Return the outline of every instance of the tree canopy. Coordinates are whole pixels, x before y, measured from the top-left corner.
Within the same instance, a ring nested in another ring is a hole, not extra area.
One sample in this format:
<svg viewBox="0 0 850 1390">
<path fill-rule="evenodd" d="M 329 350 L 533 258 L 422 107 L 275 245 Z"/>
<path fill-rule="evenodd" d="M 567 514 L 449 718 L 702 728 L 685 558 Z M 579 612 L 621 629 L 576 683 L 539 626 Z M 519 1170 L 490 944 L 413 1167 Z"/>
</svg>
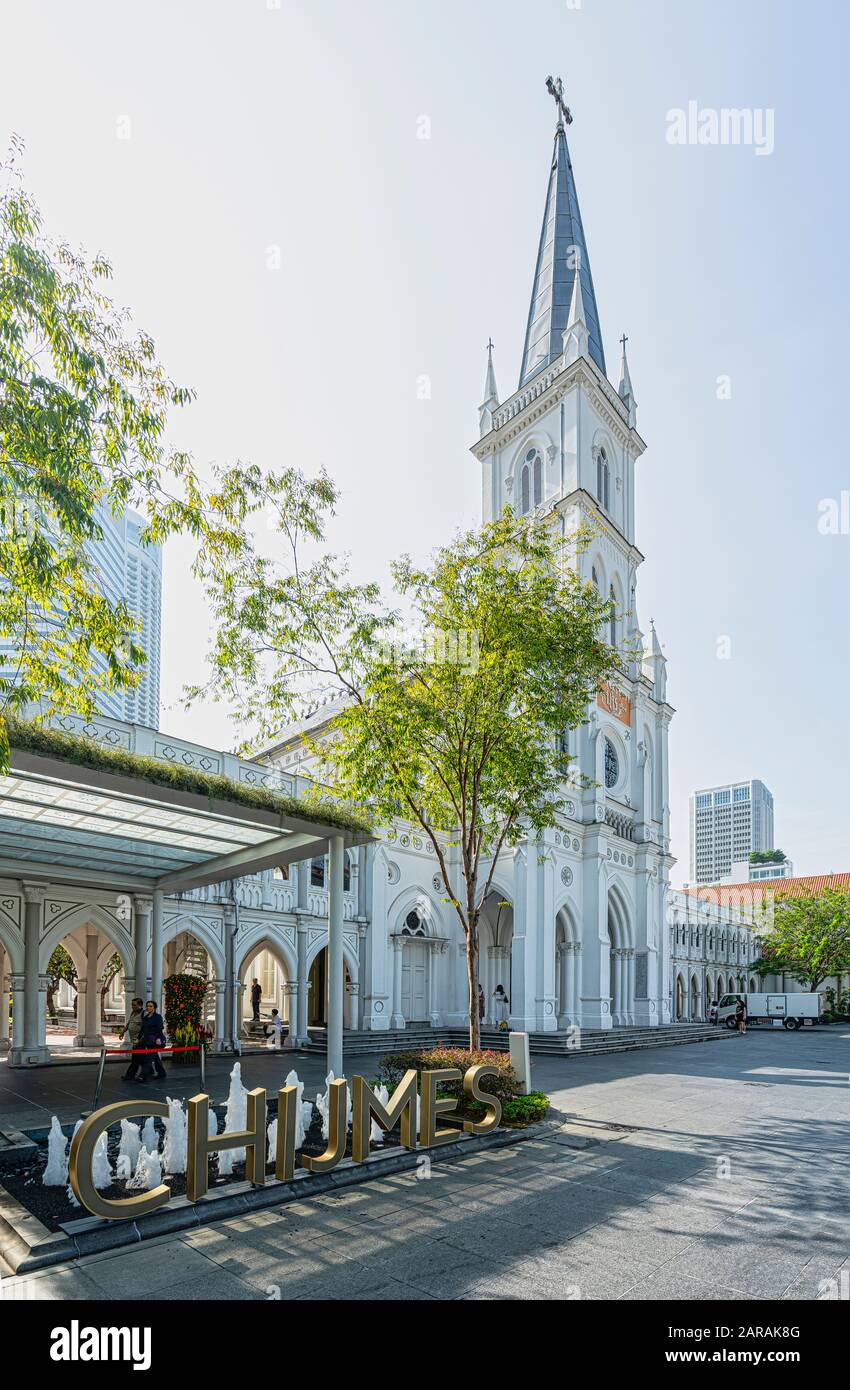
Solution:
<svg viewBox="0 0 850 1390">
<path fill-rule="evenodd" d="M 326 516 L 337 500 L 327 477 L 309 480 L 292 470 L 277 476 L 236 468 L 221 477 L 220 496 L 241 498 L 245 516 L 272 508 L 285 544 L 285 562 L 262 555 L 245 526 L 239 554 L 204 546 L 200 565 L 217 619 L 207 682 L 189 691 L 189 699 L 224 699 L 266 739 L 303 714 L 305 697 L 321 689 L 334 697 L 328 737 L 300 742 L 338 795 L 365 807 L 384 826 L 397 818 L 419 825 L 433 848 L 446 895 L 466 935 L 471 1046 L 478 1043 L 477 973 L 478 923 L 500 851 L 526 839 L 533 845 L 543 830 L 557 822 L 568 765 L 563 734 L 583 721 L 597 684 L 616 670 L 619 658 L 603 639 L 610 603 L 579 578 L 574 562 L 580 536 L 564 542 L 554 530 L 506 511 L 494 522 L 456 537 L 423 566 L 401 557 L 391 572 L 399 609 L 384 602 L 377 585 L 351 584 L 345 562 L 320 550 Z M 305 564 L 301 550 L 306 539 L 317 553 Z M 399 611 L 404 611 L 411 633 L 400 631 Z"/>
<path fill-rule="evenodd" d="M 146 662 L 134 616 L 124 601 L 110 598 L 91 558 L 91 543 L 102 535 L 104 517 L 137 505 L 145 516 L 142 544 L 156 544 L 178 529 L 199 534 L 222 521 L 205 497 L 187 453 L 167 448 L 166 431 L 170 410 L 187 405 L 193 392 L 171 380 L 158 360 L 151 336 L 134 328 L 128 312 L 116 306 L 106 292 L 112 268 L 102 255 L 89 256 L 45 235 L 39 210 L 23 183 L 20 166 L 21 144 L 16 139 L 0 171 L 0 620 L 0 642 L 15 654 L 15 668 L 0 677 L 0 771 L 9 766 L 5 713 L 37 703 L 42 714 L 76 711 L 90 717 L 101 692 L 129 689 L 141 679 Z"/>
<path fill-rule="evenodd" d="M 817 893 L 807 892 L 795 896 L 779 894 L 775 900 L 772 927 L 764 935 L 761 959 L 755 964 L 760 975 L 785 973 L 814 992 L 827 978 L 850 972 L 850 891 L 840 886 L 829 886 Z"/>
</svg>

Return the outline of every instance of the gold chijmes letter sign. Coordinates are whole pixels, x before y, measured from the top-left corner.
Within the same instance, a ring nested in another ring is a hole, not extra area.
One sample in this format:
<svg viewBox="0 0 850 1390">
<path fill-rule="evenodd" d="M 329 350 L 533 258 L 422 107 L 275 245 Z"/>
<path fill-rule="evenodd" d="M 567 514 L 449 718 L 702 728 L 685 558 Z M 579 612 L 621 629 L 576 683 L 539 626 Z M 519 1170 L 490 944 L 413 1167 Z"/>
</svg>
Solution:
<svg viewBox="0 0 850 1390">
<path fill-rule="evenodd" d="M 500 1125 L 501 1101 L 481 1085 L 487 1076 L 499 1076 L 495 1066 L 477 1065 L 466 1071 L 447 1069 L 423 1071 L 408 1070 L 385 1107 L 360 1075 L 352 1079 L 352 1162 L 361 1163 L 369 1156 L 372 1119 L 386 1132 L 399 1125 L 402 1145 L 410 1150 L 417 1148 L 416 1121 L 417 1080 L 420 1084 L 420 1146 L 433 1147 L 455 1140 L 459 1126 L 471 1134 L 485 1134 Z M 105 1198 L 94 1186 L 92 1171 L 94 1151 L 102 1133 L 124 1119 L 150 1115 L 168 1117 L 168 1105 L 154 1100 L 145 1104 L 129 1101 L 104 1106 L 86 1119 L 72 1140 L 69 1162 L 70 1185 L 80 1204 L 95 1216 L 108 1220 L 133 1220 L 168 1204 L 172 1191 L 165 1184 L 131 1197 L 115 1200 Z M 266 1182 L 267 1091 L 259 1088 L 247 1093 L 247 1127 L 244 1132 L 208 1136 L 209 1097 L 202 1093 L 188 1100 L 187 1197 L 193 1203 L 208 1191 L 208 1156 L 214 1151 L 246 1149 L 245 1178 L 257 1187 Z M 344 1158 L 347 1138 L 345 1079 L 330 1082 L 327 1148 L 322 1155 L 299 1155 L 299 1165 L 314 1173 L 328 1172 Z M 288 1085 L 279 1090 L 275 1178 L 285 1182 L 293 1179 L 296 1163 L 295 1150 L 297 1087 Z M 451 1127 L 437 1125 L 458 1109 L 456 1098 L 437 1098 L 439 1084 L 462 1079 L 465 1096 L 484 1105 L 485 1116 L 477 1121 L 454 1116 Z"/>
</svg>

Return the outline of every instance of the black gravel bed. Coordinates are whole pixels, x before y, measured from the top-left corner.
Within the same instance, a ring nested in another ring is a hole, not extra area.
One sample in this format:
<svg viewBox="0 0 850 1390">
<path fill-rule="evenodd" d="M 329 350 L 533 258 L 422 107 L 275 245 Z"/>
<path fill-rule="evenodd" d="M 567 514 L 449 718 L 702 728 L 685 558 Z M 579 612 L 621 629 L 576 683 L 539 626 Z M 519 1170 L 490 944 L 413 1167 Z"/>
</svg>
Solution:
<svg viewBox="0 0 850 1390">
<path fill-rule="evenodd" d="M 80 1219 L 89 1213 L 69 1199 L 66 1187 L 45 1187 L 41 1180 L 47 1162 L 48 1144 L 39 1140 L 37 1156 L 19 1166 L 3 1169 L 0 1184 L 51 1232 L 60 1232 L 60 1223 Z M 232 1175 L 218 1177 L 218 1155 L 212 1155 L 209 1164 L 209 1191 L 223 1191 L 232 1184 L 245 1182 L 244 1163 L 235 1164 Z M 315 1156 L 323 1153 L 327 1147 L 321 1132 L 321 1117 L 314 1104 L 313 1120 L 300 1153 Z M 120 1123 L 108 1130 L 107 1147 L 110 1163 L 114 1169 L 120 1146 Z M 184 1195 L 186 1190 L 186 1174 L 166 1174 L 162 1178 L 174 1197 Z M 121 1181 L 101 1190 L 104 1197 L 117 1200 L 137 1193 Z M 373 1152 L 400 1144 L 399 1127 L 387 1132 L 383 1146 L 373 1146 Z M 210 1110 L 216 1113 L 219 1123 L 219 1133 L 223 1132 L 226 1106 L 210 1104 Z M 163 1147 L 165 1129 L 163 1120 L 154 1117 L 154 1124 L 159 1136 L 160 1155 Z M 268 1103 L 268 1124 L 277 1116 L 277 1099 Z M 70 1139 L 74 1128 L 73 1124 L 62 1127 L 66 1137 Z M 350 1130 L 346 1147 L 346 1157 L 351 1157 L 351 1136 Z M 273 1176 L 274 1162 L 267 1164 L 267 1174 Z"/>
</svg>

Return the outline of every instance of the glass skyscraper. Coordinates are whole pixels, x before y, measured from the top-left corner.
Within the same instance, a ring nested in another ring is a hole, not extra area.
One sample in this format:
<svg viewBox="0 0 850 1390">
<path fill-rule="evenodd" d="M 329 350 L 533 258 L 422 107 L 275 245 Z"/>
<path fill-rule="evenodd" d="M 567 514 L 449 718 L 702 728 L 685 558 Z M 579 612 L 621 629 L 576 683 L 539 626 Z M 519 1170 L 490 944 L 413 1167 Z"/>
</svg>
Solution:
<svg viewBox="0 0 850 1390">
<path fill-rule="evenodd" d="M 86 544 L 86 550 L 93 565 L 102 593 L 113 603 L 124 600 L 141 625 L 135 639 L 147 656 L 145 671 L 139 685 L 130 691 L 100 692 L 96 701 L 98 711 L 103 715 L 157 728 L 159 723 L 161 614 L 161 547 L 140 546 L 140 536 L 145 523 L 143 517 L 131 510 L 116 518 L 107 508 L 99 508 L 98 520 L 103 536 Z M 16 665 L 16 650 L 10 641 L 0 639 L 0 669 L 7 678 L 13 673 Z M 105 661 L 97 657 L 96 664 L 103 670 Z"/>
</svg>

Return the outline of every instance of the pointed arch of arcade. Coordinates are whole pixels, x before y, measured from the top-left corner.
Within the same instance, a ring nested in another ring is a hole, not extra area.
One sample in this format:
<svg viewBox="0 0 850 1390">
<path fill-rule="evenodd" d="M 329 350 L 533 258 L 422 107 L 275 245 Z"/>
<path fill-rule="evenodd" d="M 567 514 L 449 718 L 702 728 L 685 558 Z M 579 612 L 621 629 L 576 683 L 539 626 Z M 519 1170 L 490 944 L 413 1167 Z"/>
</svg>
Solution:
<svg viewBox="0 0 850 1390">
<path fill-rule="evenodd" d="M 510 1001 L 512 996 L 513 893 L 502 883 L 494 881 L 486 898 L 479 920 L 479 980 L 484 994 L 485 1004 L 484 1024 L 489 1025 L 494 1022 L 493 1011 L 496 986 L 501 984 Z"/>
<path fill-rule="evenodd" d="M 617 878 L 609 883 L 607 899 L 608 907 L 608 931 L 610 947 L 610 961 L 609 986 L 613 1025 L 626 1025 L 634 1021 L 635 961 L 633 914 L 626 892 Z"/>
<path fill-rule="evenodd" d="M 567 1027 L 580 1021 L 582 980 L 581 939 L 578 910 L 569 898 L 565 898 L 556 911 L 555 947 L 556 959 L 557 1017 L 558 1027 Z"/>
<path fill-rule="evenodd" d="M 691 975 L 689 990 L 689 1017 L 691 1021 L 696 1021 L 700 1019 L 701 1015 L 701 1008 L 700 991 L 698 977 L 694 971 Z"/>
<path fill-rule="evenodd" d="M 311 1026 L 324 1026 L 326 1020 L 327 966 L 327 951 L 328 943 L 327 932 L 321 931 L 307 948 L 306 962 L 307 974 L 310 987 L 308 995 L 308 1010 Z M 358 1028 L 359 1012 L 359 961 L 357 951 L 343 934 L 343 970 L 344 992 L 343 1024 L 345 1028 L 354 1029 Z"/>
<path fill-rule="evenodd" d="M 284 978 L 284 986 L 294 986 L 297 979 L 297 962 L 289 943 L 268 930 L 268 924 L 258 924 L 256 928 L 249 931 L 238 949 L 234 962 L 235 984 L 235 1014 L 237 1033 L 241 1035 L 248 985 L 248 969 L 259 955 L 267 952 L 278 965 Z M 277 1008 L 291 1030 L 295 1021 L 292 1015 L 295 1005 L 292 989 L 285 988 L 285 999 L 269 1001 L 269 1008 Z"/>
<path fill-rule="evenodd" d="M 19 932 L 17 926 L 1 907 L 0 909 L 0 945 L 4 948 L 6 955 L 6 970 L 16 974 L 22 972 L 24 967 L 24 944 Z"/>
<path fill-rule="evenodd" d="M 120 955 L 125 977 L 135 978 L 135 951 L 128 934 L 124 932 L 112 915 L 100 904 L 84 904 L 65 914 L 48 931 L 41 940 L 39 951 L 39 972 L 44 973 L 54 949 L 80 928 L 90 925 L 106 938 L 109 945 L 107 960 L 116 952 Z M 74 952 L 66 945 L 75 962 Z"/>
<path fill-rule="evenodd" d="M 163 950 L 181 935 L 187 934 L 192 936 L 207 953 L 215 977 L 221 979 L 225 973 L 225 953 L 222 943 L 204 921 L 195 913 L 184 913 L 176 912 L 163 923 L 162 940 Z"/>
<path fill-rule="evenodd" d="M 687 1001 L 687 995 L 684 976 L 681 971 L 677 971 L 675 979 L 674 1016 L 675 1021 L 680 1022 L 686 1020 Z"/>
<path fill-rule="evenodd" d="M 96 903 L 84 903 L 63 914 L 45 934 L 39 945 L 39 973 L 44 976 L 54 950 L 61 944 L 71 957 L 77 974 L 77 1042 L 98 1047 L 102 1042 L 101 995 L 98 985 L 103 970 L 116 952 L 120 957 L 125 990 L 129 980 L 135 981 L 136 973 L 135 949 L 129 936 L 106 908 Z M 82 941 L 73 934 L 87 927 L 92 927 L 98 935 Z M 89 956 L 89 940 L 96 942 L 96 954 Z M 105 938 L 106 945 L 99 946 L 100 935 Z"/>
</svg>

